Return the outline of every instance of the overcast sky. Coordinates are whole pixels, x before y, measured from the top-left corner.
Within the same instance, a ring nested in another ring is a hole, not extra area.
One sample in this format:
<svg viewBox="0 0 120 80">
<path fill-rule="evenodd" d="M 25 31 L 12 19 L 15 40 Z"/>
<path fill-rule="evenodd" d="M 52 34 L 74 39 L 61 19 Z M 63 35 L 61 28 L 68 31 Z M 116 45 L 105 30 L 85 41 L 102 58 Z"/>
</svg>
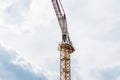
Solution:
<svg viewBox="0 0 120 80">
<path fill-rule="evenodd" d="M 0 0 L 0 57 L 0 80 L 59 80 L 59 52 L 57 49 L 58 45 L 61 40 L 61 33 L 51 1 L 52 0 Z M 68 28 L 70 35 L 71 40 L 76 50 L 71 56 L 71 67 L 72 80 L 120 80 L 120 0 L 61 0 L 67 16 Z"/>
</svg>

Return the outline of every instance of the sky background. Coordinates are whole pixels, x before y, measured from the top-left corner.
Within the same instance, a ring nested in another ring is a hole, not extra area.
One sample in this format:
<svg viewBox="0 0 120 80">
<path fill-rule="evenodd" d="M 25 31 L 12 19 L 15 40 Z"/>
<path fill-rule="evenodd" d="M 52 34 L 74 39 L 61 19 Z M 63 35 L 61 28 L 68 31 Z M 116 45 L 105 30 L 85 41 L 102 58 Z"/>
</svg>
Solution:
<svg viewBox="0 0 120 80">
<path fill-rule="evenodd" d="M 59 80 L 59 52 L 57 49 L 58 45 L 61 40 L 61 33 L 51 1 L 52 0 L 0 0 L 0 80 Z M 67 16 L 68 28 L 70 35 L 71 40 L 76 50 L 71 56 L 71 74 L 72 80 L 120 80 L 120 0 L 61 0 Z"/>
</svg>

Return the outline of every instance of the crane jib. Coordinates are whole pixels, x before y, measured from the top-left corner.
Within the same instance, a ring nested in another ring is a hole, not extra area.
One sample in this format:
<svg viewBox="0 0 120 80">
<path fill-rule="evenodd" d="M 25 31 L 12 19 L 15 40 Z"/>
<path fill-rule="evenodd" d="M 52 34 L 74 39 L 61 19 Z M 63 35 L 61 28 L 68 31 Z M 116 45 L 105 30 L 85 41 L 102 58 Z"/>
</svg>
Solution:
<svg viewBox="0 0 120 80">
<path fill-rule="evenodd" d="M 65 13 L 61 3 L 60 0 L 52 0 L 52 2 L 57 14 L 59 14 L 64 15 Z"/>
<path fill-rule="evenodd" d="M 66 16 L 61 4 L 60 0 L 59 1 L 57 0 L 52 0 L 52 1 L 56 15 L 61 29 L 62 31 L 62 33 L 68 33 L 67 30 L 67 25 Z"/>
</svg>

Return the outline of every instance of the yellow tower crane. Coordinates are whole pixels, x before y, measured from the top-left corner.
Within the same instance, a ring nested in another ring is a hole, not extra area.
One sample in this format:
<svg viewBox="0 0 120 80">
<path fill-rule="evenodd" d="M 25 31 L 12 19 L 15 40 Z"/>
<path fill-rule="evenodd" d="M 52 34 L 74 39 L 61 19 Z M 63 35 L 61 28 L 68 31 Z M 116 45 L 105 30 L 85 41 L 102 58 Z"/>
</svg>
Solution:
<svg viewBox="0 0 120 80">
<path fill-rule="evenodd" d="M 67 28 L 67 26 L 66 15 L 62 6 L 60 0 L 52 0 L 52 2 L 56 15 L 62 32 L 62 40 L 60 44 L 59 43 L 60 58 L 60 80 L 71 80 L 71 70 L 70 67 L 71 69 L 70 62 L 70 54 L 74 52 L 75 50 L 73 46 L 71 40 L 70 42 L 69 34 Z"/>
</svg>

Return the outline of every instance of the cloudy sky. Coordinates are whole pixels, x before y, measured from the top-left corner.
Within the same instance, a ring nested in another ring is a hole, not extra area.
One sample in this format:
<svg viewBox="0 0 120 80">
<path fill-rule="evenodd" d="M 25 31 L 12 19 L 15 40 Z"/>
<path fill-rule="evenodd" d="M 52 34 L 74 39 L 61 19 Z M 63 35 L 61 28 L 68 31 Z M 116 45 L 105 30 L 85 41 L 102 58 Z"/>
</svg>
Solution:
<svg viewBox="0 0 120 80">
<path fill-rule="evenodd" d="M 57 50 L 58 44 L 61 40 L 61 33 L 56 17 L 51 1 L 52 0 L 0 0 L 0 80 L 59 80 L 59 51 Z M 68 28 L 70 35 L 70 37 L 76 50 L 71 56 L 71 67 L 72 80 L 120 80 L 120 0 L 61 0 L 65 10 L 67 17 L 68 24 Z"/>
</svg>

